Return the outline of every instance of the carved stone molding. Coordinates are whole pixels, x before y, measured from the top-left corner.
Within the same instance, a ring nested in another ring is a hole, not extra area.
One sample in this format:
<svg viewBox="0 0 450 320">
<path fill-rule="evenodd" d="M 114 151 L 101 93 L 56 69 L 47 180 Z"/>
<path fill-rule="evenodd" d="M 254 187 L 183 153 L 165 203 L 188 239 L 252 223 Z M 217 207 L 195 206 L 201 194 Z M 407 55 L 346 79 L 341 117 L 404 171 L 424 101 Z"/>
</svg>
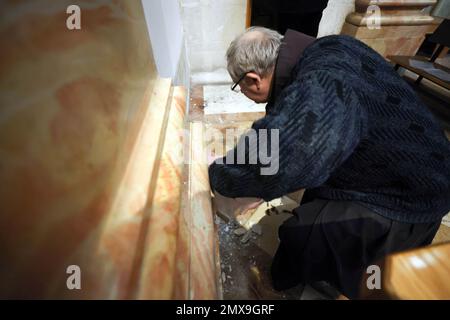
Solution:
<svg viewBox="0 0 450 320">
<path fill-rule="evenodd" d="M 387 0 L 356 0 L 355 5 L 355 12 L 351 13 L 347 17 L 341 33 L 353 36 L 363 41 L 384 56 L 391 55 L 414 55 L 423 41 L 425 34 L 433 32 L 438 25 L 439 21 L 427 13 L 427 9 L 436 4 L 437 0 L 399 0 L 395 1 Z"/>
</svg>

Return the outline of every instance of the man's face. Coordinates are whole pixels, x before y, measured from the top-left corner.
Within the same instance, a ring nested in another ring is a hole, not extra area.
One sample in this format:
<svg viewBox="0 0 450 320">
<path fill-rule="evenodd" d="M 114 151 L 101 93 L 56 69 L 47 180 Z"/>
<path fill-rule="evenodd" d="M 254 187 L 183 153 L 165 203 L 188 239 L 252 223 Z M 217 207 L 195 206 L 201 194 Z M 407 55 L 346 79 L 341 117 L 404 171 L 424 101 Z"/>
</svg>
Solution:
<svg viewBox="0 0 450 320">
<path fill-rule="evenodd" d="M 250 72 L 245 76 L 243 80 L 239 82 L 240 91 L 248 98 L 252 100 L 257 103 L 265 103 L 268 101 L 270 93 L 273 74 L 273 70 L 272 72 L 265 76 L 261 76 L 254 72 Z"/>
</svg>

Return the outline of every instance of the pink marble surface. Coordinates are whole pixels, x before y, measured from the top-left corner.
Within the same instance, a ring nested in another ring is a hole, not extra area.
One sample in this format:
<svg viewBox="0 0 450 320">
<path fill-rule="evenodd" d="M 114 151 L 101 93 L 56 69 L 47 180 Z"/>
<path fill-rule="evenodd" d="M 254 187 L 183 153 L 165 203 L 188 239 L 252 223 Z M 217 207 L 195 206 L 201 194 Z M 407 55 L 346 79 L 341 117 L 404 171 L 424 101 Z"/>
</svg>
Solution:
<svg viewBox="0 0 450 320">
<path fill-rule="evenodd" d="M 171 89 L 171 80 L 158 78 L 154 63 L 146 25 L 140 1 L 112 0 L 77 1 L 82 11 L 81 30 L 71 31 L 66 28 L 66 9 L 73 1 L 36 0 L 32 1 L 0 1 L 0 155 L 0 259 L 2 266 L 0 277 L 0 298 L 105 299 L 211 299 L 220 297 L 217 247 L 206 163 L 198 161 L 204 154 L 202 123 L 190 123 L 191 139 L 189 149 L 195 163 L 186 167 L 177 159 L 182 143 L 178 130 L 184 127 L 186 94 L 182 88 Z M 66 285 L 68 265 L 78 265 L 81 269 L 81 290 L 69 290 Z"/>
<path fill-rule="evenodd" d="M 218 256 L 216 244 L 216 233 L 213 216 L 208 173 L 206 161 L 206 151 L 204 143 L 204 124 L 200 122 L 192 122 L 190 125 L 190 131 L 191 137 L 189 150 L 191 154 L 190 159 L 191 162 L 189 170 L 188 191 L 188 202 L 182 213 L 188 217 L 190 231 L 189 234 L 189 255 L 190 259 L 189 264 L 189 290 L 188 295 L 189 299 L 211 299 L 219 297 L 218 286 L 217 282 L 221 271 L 217 269 L 216 260 Z"/>
<path fill-rule="evenodd" d="M 178 241 L 182 184 L 183 156 L 183 137 L 181 133 L 184 126 L 184 118 L 186 110 L 186 93 L 183 87 L 176 87 L 173 92 L 173 96 L 168 117 L 166 133 L 164 138 L 160 163 L 155 185 L 150 187 L 151 197 L 151 203 L 145 213 L 147 217 L 146 236 L 144 240 L 142 263 L 139 267 L 139 275 L 136 285 L 136 298 L 143 299 L 170 299 L 176 296 L 176 280 L 174 275 L 176 271 L 178 245 L 184 245 Z"/>
<path fill-rule="evenodd" d="M 1 1 L 0 6 L 0 168 L 0 259 L 3 263 L 0 278 L 0 298 L 125 298 L 134 254 L 131 249 L 139 234 L 141 214 L 132 210 L 125 212 L 112 212 L 117 193 L 142 123 L 142 114 L 152 97 L 152 88 L 157 77 L 142 9 L 140 1 L 77 1 L 82 11 L 82 30 L 69 31 L 66 27 L 66 8 L 72 1 L 37 0 L 33 1 Z M 66 267 L 72 264 L 80 265 L 82 272 L 82 290 L 69 291 L 66 286 Z"/>
</svg>

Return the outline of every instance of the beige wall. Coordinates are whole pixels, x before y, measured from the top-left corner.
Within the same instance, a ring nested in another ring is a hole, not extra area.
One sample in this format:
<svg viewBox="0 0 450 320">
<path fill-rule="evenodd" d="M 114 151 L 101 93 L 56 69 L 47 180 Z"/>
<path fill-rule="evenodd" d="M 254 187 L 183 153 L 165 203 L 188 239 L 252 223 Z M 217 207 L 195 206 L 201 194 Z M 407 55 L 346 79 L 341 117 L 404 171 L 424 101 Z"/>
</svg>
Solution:
<svg viewBox="0 0 450 320">
<path fill-rule="evenodd" d="M 330 35 L 340 34 L 342 28 L 345 22 L 347 15 L 355 10 L 355 0 L 329 0 L 327 6 L 323 11 L 322 18 L 319 25 L 318 34 L 318 38 Z"/>
<path fill-rule="evenodd" d="M 245 30 L 246 8 L 246 0 L 180 0 L 181 11 L 190 67 L 192 73 L 205 72 L 210 72 L 222 68 L 226 68 L 225 53 L 230 43 L 237 35 Z"/>
</svg>

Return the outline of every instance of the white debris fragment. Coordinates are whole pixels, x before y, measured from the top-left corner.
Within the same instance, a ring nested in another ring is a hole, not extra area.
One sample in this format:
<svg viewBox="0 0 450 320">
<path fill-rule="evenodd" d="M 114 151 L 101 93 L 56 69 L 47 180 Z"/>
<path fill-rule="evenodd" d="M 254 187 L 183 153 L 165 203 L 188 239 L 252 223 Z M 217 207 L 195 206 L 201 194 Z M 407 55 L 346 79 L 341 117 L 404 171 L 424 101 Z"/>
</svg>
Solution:
<svg viewBox="0 0 450 320">
<path fill-rule="evenodd" d="M 252 227 L 251 231 L 252 231 L 258 235 L 260 235 L 261 237 L 262 233 L 262 229 L 261 225 L 257 224 L 256 224 Z"/>
<path fill-rule="evenodd" d="M 225 283 L 226 281 L 226 276 L 224 272 L 223 271 L 221 275 L 222 279 L 222 283 Z"/>
<path fill-rule="evenodd" d="M 248 242 L 251 238 L 252 234 L 252 231 L 250 230 L 248 231 L 247 231 L 245 235 L 242 238 L 240 242 L 244 244 Z"/>
<path fill-rule="evenodd" d="M 238 236 L 242 236 L 243 235 L 248 231 L 244 228 L 238 228 L 234 230 L 234 234 Z"/>
</svg>

